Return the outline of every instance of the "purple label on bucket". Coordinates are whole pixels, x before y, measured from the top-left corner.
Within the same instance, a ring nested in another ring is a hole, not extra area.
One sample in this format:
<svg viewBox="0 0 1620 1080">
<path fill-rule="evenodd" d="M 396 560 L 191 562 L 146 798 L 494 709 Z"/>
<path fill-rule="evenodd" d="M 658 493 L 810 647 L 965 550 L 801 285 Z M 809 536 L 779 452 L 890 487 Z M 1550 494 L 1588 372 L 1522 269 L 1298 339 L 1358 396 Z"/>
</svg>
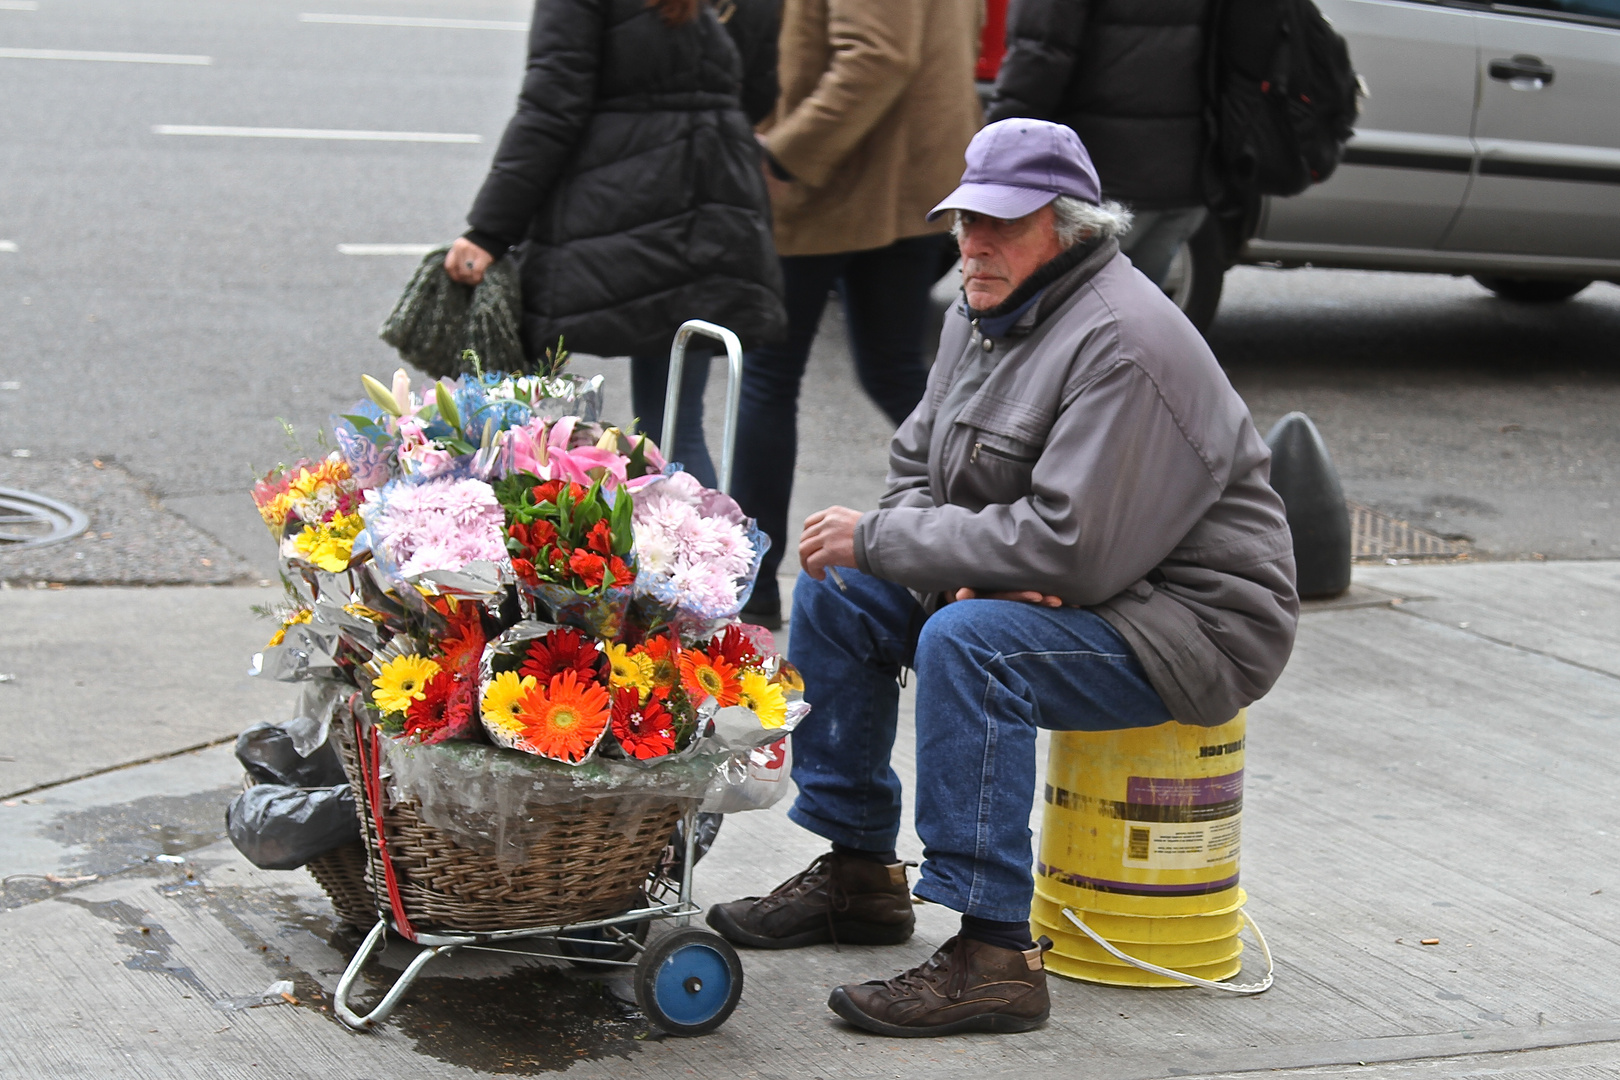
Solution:
<svg viewBox="0 0 1620 1080">
<path fill-rule="evenodd" d="M 1204 806 L 1241 799 L 1243 774 L 1241 770 L 1221 776 L 1198 778 L 1178 778 L 1128 777 L 1126 802 L 1135 805 L 1168 806 Z"/>
</svg>

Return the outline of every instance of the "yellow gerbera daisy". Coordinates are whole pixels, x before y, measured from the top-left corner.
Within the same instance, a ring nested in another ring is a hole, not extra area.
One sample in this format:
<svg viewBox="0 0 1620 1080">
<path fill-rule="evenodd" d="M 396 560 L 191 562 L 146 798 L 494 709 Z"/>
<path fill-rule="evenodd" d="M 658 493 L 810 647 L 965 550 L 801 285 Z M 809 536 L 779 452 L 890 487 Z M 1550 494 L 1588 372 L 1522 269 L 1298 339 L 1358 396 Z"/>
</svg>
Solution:
<svg viewBox="0 0 1620 1080">
<path fill-rule="evenodd" d="M 770 728 L 781 727 L 785 721 L 786 708 L 787 704 L 783 688 L 767 679 L 762 673 L 746 669 L 740 676 L 739 704 L 753 711 L 758 717 L 763 727 Z"/>
<path fill-rule="evenodd" d="M 428 680 L 440 670 L 439 665 L 433 660 L 413 654 L 395 658 L 384 664 L 374 682 L 373 701 L 384 713 L 404 713 L 412 701 L 425 699 L 424 687 Z"/>
<path fill-rule="evenodd" d="M 522 730 L 522 724 L 518 718 L 522 710 L 522 703 L 528 691 L 538 684 L 534 676 L 524 676 L 520 678 L 517 672 L 509 671 L 497 674 L 488 685 L 482 698 L 481 713 L 486 723 L 508 734 L 514 734 Z"/>
<path fill-rule="evenodd" d="M 613 688 L 634 687 L 644 696 L 651 688 L 651 664 L 646 656 L 632 653 L 627 645 L 615 644 L 608 647 L 607 652 L 610 661 L 611 671 L 610 681 Z"/>
</svg>

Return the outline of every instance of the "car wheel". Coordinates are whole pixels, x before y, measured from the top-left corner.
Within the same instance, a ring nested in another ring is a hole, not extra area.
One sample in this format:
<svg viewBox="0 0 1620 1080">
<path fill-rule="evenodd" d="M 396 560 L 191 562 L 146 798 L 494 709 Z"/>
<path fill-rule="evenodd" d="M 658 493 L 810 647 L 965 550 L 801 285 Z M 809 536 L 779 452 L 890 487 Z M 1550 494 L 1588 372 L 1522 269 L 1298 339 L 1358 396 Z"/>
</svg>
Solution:
<svg viewBox="0 0 1620 1080">
<path fill-rule="evenodd" d="M 1204 334 L 1214 317 L 1220 300 L 1226 263 L 1219 227 L 1212 214 L 1191 238 L 1184 243 L 1173 258 L 1163 285 L 1164 290 L 1200 332 Z"/>
<path fill-rule="evenodd" d="M 1533 278 L 1521 278 L 1485 275 L 1474 275 L 1475 281 L 1502 299 L 1523 303 L 1551 303 L 1567 300 L 1585 289 L 1592 282 Z"/>
</svg>

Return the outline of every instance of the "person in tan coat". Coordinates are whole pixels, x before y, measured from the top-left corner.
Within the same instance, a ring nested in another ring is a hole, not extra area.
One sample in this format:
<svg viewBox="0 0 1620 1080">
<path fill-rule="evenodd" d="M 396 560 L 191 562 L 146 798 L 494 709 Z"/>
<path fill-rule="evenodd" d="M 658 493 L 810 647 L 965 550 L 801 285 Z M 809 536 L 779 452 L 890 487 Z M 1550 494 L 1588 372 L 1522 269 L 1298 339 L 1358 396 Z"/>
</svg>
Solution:
<svg viewBox="0 0 1620 1080">
<path fill-rule="evenodd" d="M 910 413 L 923 394 L 928 370 L 921 354 L 929 291 L 951 249 L 944 222 L 927 222 L 928 211 L 956 185 L 965 149 L 982 121 L 973 78 L 980 16 L 980 0 L 785 0 L 779 44 L 781 96 L 772 115 L 761 125 L 789 323 L 784 341 L 750 351 L 746 356 L 733 494 L 772 540 L 746 613 L 771 627 L 781 622 L 776 572 L 788 540 L 787 518 L 796 454 L 797 401 L 809 351 L 829 293 L 836 289 L 843 303 L 857 372 L 864 389 L 896 426 Z"/>
</svg>

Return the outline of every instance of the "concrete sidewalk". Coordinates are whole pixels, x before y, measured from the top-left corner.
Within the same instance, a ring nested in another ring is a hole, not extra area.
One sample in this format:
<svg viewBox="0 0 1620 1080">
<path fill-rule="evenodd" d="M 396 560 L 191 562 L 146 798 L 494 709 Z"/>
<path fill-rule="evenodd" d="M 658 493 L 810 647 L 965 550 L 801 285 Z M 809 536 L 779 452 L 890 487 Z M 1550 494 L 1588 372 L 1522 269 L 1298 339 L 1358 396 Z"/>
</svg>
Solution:
<svg viewBox="0 0 1620 1080">
<path fill-rule="evenodd" d="M 394 1019 L 373 1035 L 351 1035 L 325 1009 L 354 939 L 337 931 L 326 900 L 304 872 L 260 873 L 222 842 L 221 806 L 240 777 L 226 745 L 40 789 L 0 804 L 0 867 L 7 910 L 0 912 L 0 1075 L 36 1077 L 416 1077 L 531 1075 L 560 1070 L 581 1077 L 865 1077 L 954 1075 L 1134 1078 L 1274 1072 L 1563 1077 L 1620 1076 L 1620 812 L 1612 793 L 1620 707 L 1620 562 L 1383 567 L 1358 570 L 1352 595 L 1306 614 L 1291 667 L 1271 695 L 1250 711 L 1244 883 L 1277 960 L 1277 986 L 1257 999 L 1194 991 L 1129 991 L 1054 980 L 1053 1022 L 1034 1035 L 888 1042 L 844 1027 L 823 1005 L 833 984 L 889 975 L 922 959 L 954 930 L 954 914 L 924 904 L 916 938 L 904 948 L 746 952 L 744 1001 L 725 1028 L 701 1040 L 660 1039 L 604 985 L 571 975 L 459 957 L 435 965 Z M 787 822 L 782 807 L 730 818 L 697 877 L 703 903 L 762 891 L 803 866 L 823 845 Z M 63 745 L 54 776 L 83 770 L 139 724 L 77 727 L 50 704 L 89 668 L 78 658 L 30 690 L 28 714 L 17 712 L 16 685 L 0 685 L 0 729 L 9 744 Z M 285 687 L 173 682 L 160 689 L 170 715 L 215 718 L 220 736 L 286 708 Z M 228 643 L 229 610 L 197 624 L 184 647 L 199 669 L 256 646 L 259 627 Z M 66 593 L 0 593 L 0 627 L 13 634 L 26 597 L 29 619 L 67 627 Z M 298 1003 L 249 1007 L 278 978 L 293 979 Z M 167 647 L 154 633 L 139 646 L 149 668 Z M 910 787 L 909 722 L 895 760 Z M 0 639 L 0 669 L 9 671 L 18 636 Z M 383 962 L 397 971 L 411 951 L 396 945 Z M 919 844 L 908 831 L 901 850 L 915 859 Z M 214 731 L 197 719 L 185 738 Z"/>
</svg>

